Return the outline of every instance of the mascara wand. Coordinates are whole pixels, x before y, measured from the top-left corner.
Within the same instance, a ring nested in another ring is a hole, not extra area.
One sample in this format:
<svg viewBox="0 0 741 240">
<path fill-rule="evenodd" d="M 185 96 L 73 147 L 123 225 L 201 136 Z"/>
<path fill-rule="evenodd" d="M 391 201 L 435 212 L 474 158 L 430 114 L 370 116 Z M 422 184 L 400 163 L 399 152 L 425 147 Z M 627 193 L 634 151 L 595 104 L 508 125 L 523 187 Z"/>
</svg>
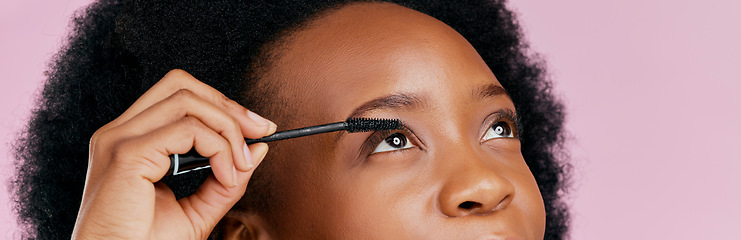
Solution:
<svg viewBox="0 0 741 240">
<path fill-rule="evenodd" d="M 277 132 L 271 135 L 261 138 L 255 139 L 244 139 L 247 145 L 260 142 L 269 142 L 312 135 L 338 131 L 346 131 L 352 133 L 385 130 L 397 130 L 403 127 L 402 123 L 397 119 L 380 119 L 358 118 L 350 118 L 343 122 L 338 122 L 308 127 Z M 201 169 L 210 168 L 209 162 L 209 158 L 201 156 L 193 149 L 185 154 L 174 154 L 170 155 L 170 169 L 166 175 L 177 175 Z"/>
</svg>

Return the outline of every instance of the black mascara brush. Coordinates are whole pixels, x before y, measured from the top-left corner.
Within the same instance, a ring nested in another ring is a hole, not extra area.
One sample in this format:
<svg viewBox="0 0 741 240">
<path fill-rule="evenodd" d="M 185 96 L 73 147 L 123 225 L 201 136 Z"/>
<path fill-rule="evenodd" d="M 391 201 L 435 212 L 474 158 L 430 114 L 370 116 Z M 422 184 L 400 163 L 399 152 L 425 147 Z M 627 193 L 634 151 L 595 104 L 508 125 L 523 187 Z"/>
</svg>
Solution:
<svg viewBox="0 0 741 240">
<path fill-rule="evenodd" d="M 358 118 L 350 118 L 343 122 L 339 122 L 277 132 L 271 135 L 257 139 L 244 139 L 247 145 L 260 142 L 269 142 L 293 138 L 343 130 L 351 133 L 358 132 L 363 132 L 385 130 L 394 130 L 401 129 L 403 125 L 398 119 L 380 119 Z M 170 155 L 171 165 L 167 175 L 177 175 L 210 167 L 209 162 L 209 158 L 201 156 L 193 149 L 185 154 L 176 154 Z"/>
</svg>

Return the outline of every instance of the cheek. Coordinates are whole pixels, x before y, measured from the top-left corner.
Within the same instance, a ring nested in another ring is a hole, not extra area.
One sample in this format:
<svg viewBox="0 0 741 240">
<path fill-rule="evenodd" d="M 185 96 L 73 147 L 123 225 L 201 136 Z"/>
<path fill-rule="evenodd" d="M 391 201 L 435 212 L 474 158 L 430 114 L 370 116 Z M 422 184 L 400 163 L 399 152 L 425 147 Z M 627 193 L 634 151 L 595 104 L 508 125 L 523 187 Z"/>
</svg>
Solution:
<svg viewBox="0 0 741 240">
<path fill-rule="evenodd" d="M 523 221 L 528 224 L 524 228 L 533 235 L 542 237 L 544 233 L 546 219 L 544 202 L 537 183 L 525 160 L 521 152 L 521 146 L 518 142 L 513 144 L 501 145 L 496 148 L 490 148 L 494 150 L 490 154 L 497 156 L 497 159 L 504 159 L 504 161 L 499 161 L 499 166 L 495 165 L 489 166 L 495 169 L 498 168 L 505 168 L 510 170 L 505 173 L 507 179 L 513 184 L 515 191 L 515 200 L 512 207 L 517 208 Z"/>
<path fill-rule="evenodd" d="M 306 236 L 315 236 L 322 238 L 328 236 L 326 229 L 330 226 L 326 221 L 327 212 L 333 208 L 331 204 L 337 196 L 330 191 L 332 176 L 330 162 L 327 156 L 320 154 L 322 149 L 308 147 L 316 144 L 305 141 L 308 139 L 292 139 L 271 144 L 270 153 L 259 167 L 266 167 L 265 171 L 269 173 L 260 181 L 267 181 L 265 204 L 269 208 L 264 217 L 268 220 L 278 239 L 300 239 Z"/>
<path fill-rule="evenodd" d="M 347 160 L 348 156 L 333 155 L 331 149 L 323 149 L 317 146 L 330 145 L 322 143 L 285 140 L 270 150 L 276 151 L 275 158 L 270 160 L 273 182 L 271 191 L 275 194 L 270 219 L 280 239 L 305 238 L 311 236 L 320 239 L 352 239 L 358 236 L 373 236 L 379 239 L 388 239 L 399 238 L 401 233 L 411 232 L 404 223 L 419 222 L 430 205 L 420 204 L 423 194 L 416 193 L 424 183 L 418 179 L 419 173 L 410 171 L 416 168 L 409 166 L 403 167 L 387 164 L 375 168 L 349 167 L 351 161 Z M 320 138 L 315 140 L 324 141 Z"/>
<path fill-rule="evenodd" d="M 372 236 L 377 239 L 421 239 L 413 237 L 413 234 L 427 231 L 412 223 L 421 223 L 429 219 L 429 210 L 433 208 L 428 198 L 432 195 L 431 188 L 425 186 L 428 182 L 411 166 L 381 163 L 370 167 L 360 167 L 347 170 L 332 181 L 333 193 L 339 195 L 332 205 L 336 207 L 331 210 L 333 224 L 343 227 L 336 232 L 340 239 L 351 239 L 358 236 Z"/>
<path fill-rule="evenodd" d="M 434 161 L 410 160 L 396 159 L 392 162 L 377 161 L 366 166 L 348 167 L 350 161 L 341 160 L 344 156 L 327 155 L 328 150 L 308 147 L 316 144 L 286 141 L 286 144 L 270 149 L 282 153 L 277 161 L 272 163 L 275 183 L 273 191 L 279 199 L 274 213 L 272 225 L 277 227 L 276 232 L 281 232 L 281 238 L 304 238 L 308 236 L 316 236 L 323 239 L 351 239 L 360 236 L 373 236 L 382 239 L 418 239 L 441 234 L 441 230 L 454 226 L 437 212 L 435 196 L 440 188 L 440 181 L 431 173 L 434 166 L 426 164 Z M 519 212 L 512 215 L 512 220 L 523 229 L 517 230 L 536 239 L 542 239 L 545 228 L 545 212 L 543 202 L 536 182 L 520 154 L 512 154 L 507 162 L 499 166 L 512 170 L 505 174 L 507 179 L 513 183 L 517 195 L 511 209 Z M 459 230 L 471 229 L 471 225 L 461 225 Z"/>
<path fill-rule="evenodd" d="M 535 239 L 542 239 L 545 232 L 546 215 L 544 203 L 536 180 L 522 155 L 519 142 L 513 142 L 510 144 L 504 144 L 492 145 L 498 142 L 493 141 L 488 144 L 490 148 L 488 154 L 494 156 L 499 161 L 493 161 L 489 167 L 493 169 L 508 169 L 499 173 L 514 186 L 514 199 L 509 207 L 509 211 L 517 212 L 516 215 L 521 224 L 516 226 L 521 232 Z"/>
<path fill-rule="evenodd" d="M 517 205 L 522 211 L 526 221 L 529 223 L 529 231 L 536 236 L 540 236 L 539 239 L 542 239 L 545 231 L 545 226 L 546 218 L 544 202 L 539 190 L 538 185 L 533 175 L 522 159 L 522 165 L 514 176 L 516 184 L 516 193 L 519 198 Z"/>
</svg>

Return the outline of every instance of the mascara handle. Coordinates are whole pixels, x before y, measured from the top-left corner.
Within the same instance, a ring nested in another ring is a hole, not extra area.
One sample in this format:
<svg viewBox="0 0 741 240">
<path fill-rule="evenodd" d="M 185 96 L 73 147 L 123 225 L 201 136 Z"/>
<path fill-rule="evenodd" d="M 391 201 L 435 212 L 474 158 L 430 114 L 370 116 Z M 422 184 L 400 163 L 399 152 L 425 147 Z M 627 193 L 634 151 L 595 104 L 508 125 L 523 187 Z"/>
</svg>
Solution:
<svg viewBox="0 0 741 240">
<path fill-rule="evenodd" d="M 345 130 L 349 129 L 348 123 L 344 122 L 338 122 L 316 126 L 277 132 L 271 135 L 262 138 L 254 139 L 245 139 L 245 143 L 249 145 L 260 142 L 269 142 L 286 139 L 317 134 Z M 187 154 L 174 154 L 170 155 L 170 168 L 166 175 L 177 175 L 206 168 L 210 168 L 209 162 L 209 158 L 201 156 L 192 148 Z"/>
<path fill-rule="evenodd" d="M 209 157 L 204 157 L 197 153 L 195 149 L 191 149 L 188 153 L 182 154 L 174 154 L 170 155 L 170 168 L 166 175 L 177 175 L 187 173 L 187 172 L 210 168 L 209 161 Z"/>
<path fill-rule="evenodd" d="M 321 125 L 315 126 L 296 129 L 288 130 L 277 132 L 271 135 L 256 139 L 245 139 L 246 144 L 249 145 L 260 142 L 269 142 L 287 139 L 318 134 L 330 132 L 340 131 L 349 129 L 348 123 L 344 122 L 337 122 Z"/>
</svg>

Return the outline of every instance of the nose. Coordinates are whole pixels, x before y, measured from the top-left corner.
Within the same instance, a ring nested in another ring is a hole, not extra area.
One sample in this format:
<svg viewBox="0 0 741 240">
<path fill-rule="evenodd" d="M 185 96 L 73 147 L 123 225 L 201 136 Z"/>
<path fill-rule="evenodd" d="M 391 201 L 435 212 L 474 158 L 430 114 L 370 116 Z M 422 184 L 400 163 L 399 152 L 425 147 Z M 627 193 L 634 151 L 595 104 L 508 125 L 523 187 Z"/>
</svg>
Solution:
<svg viewBox="0 0 741 240">
<path fill-rule="evenodd" d="M 511 182 L 502 175 L 497 170 L 485 164 L 485 159 L 468 154 L 464 156 L 458 155 L 456 161 L 447 161 L 456 163 L 454 167 L 449 168 L 448 177 L 443 186 L 438 197 L 440 211 L 447 216 L 452 217 L 461 217 L 469 215 L 488 215 L 500 210 L 504 209 L 512 202 L 514 195 L 514 187 Z"/>
</svg>

